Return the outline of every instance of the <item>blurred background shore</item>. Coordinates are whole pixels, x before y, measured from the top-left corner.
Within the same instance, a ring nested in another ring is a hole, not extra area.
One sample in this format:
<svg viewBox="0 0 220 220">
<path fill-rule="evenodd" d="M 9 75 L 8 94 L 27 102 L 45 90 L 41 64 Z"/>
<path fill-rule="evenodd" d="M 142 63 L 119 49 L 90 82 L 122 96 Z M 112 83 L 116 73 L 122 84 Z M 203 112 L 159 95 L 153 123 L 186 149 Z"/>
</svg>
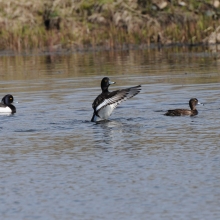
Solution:
<svg viewBox="0 0 220 220">
<path fill-rule="evenodd" d="M 85 50 L 89 48 L 119 49 L 124 48 L 131 48 L 138 45 L 142 47 L 154 44 L 162 45 L 183 44 L 193 45 L 200 44 L 212 44 L 219 43 L 220 39 L 219 21 L 220 13 L 220 4 L 219 0 L 202 0 L 198 1 L 190 0 L 101 0 L 40 0 L 36 1 L 32 0 L 0 0 L 0 50 L 8 50 L 19 51 L 37 49 L 53 51 L 62 49 L 67 50 Z"/>
</svg>

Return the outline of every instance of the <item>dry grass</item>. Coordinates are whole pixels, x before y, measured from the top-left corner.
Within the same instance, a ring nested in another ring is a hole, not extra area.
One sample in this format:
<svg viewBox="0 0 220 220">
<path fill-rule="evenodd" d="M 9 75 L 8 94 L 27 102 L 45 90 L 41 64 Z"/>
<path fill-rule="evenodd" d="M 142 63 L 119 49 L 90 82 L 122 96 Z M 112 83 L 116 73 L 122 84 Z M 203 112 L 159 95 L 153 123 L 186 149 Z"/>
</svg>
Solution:
<svg viewBox="0 0 220 220">
<path fill-rule="evenodd" d="M 119 47 L 125 44 L 144 44 L 157 43 L 159 35 L 162 43 L 171 43 L 175 42 L 190 43 L 200 42 L 209 34 L 206 30 L 212 30 L 218 21 L 215 20 L 210 17 L 206 17 L 202 14 L 196 14 L 196 19 L 190 19 L 194 16 L 194 12 L 190 12 L 187 8 L 183 9 L 173 5 L 163 12 L 157 11 L 152 11 L 149 3 L 144 7 L 144 1 L 132 0 L 119 1 L 109 0 L 44 0 L 0 0 L 0 49 L 10 49 L 18 51 L 39 48 L 46 48 L 50 50 L 54 50 L 58 48 L 77 48 L 82 49 L 86 47 L 90 47 L 103 46 L 109 49 Z M 197 11 L 202 6 L 196 3 L 192 6 Z M 178 16 L 180 11 L 183 17 L 175 16 L 176 13 Z M 189 0 L 190 3 L 196 2 Z"/>
</svg>

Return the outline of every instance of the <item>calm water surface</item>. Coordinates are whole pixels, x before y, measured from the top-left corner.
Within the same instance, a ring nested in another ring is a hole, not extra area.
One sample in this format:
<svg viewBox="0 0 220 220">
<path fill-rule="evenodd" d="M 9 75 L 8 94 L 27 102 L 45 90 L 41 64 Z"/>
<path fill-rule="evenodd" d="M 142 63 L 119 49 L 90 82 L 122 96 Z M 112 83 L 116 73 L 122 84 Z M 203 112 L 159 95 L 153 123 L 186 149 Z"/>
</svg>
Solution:
<svg viewBox="0 0 220 220">
<path fill-rule="evenodd" d="M 48 54 L 0 55 L 0 75 L 1 97 L 8 93 L 12 94 L 17 102 L 17 113 L 11 116 L 0 115 L 0 133 L 1 139 L 0 156 L 0 219 L 141 219 L 199 219 L 220 219 L 220 90 L 220 61 L 217 54 L 198 48 L 193 50 L 168 48 L 161 50 L 145 50 L 114 52 L 95 52 L 71 54 Z M 121 104 L 114 112 L 109 121 L 97 124 L 89 122 L 92 116 L 92 102 L 100 92 L 100 81 L 103 76 L 108 76 L 117 83 L 109 88 L 113 90 L 142 84 L 142 92 L 132 99 Z M 188 108 L 188 100 L 195 96 L 205 106 L 198 106 L 199 115 L 192 117 L 167 117 L 163 115 L 167 109 L 178 108 Z"/>
</svg>

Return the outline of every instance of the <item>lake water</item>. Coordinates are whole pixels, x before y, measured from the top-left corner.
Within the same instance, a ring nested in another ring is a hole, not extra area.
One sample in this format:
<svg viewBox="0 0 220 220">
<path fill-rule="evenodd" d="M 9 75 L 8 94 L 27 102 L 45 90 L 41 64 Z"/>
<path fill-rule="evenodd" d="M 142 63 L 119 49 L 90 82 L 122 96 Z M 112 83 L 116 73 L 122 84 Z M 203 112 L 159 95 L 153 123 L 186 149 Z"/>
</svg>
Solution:
<svg viewBox="0 0 220 220">
<path fill-rule="evenodd" d="M 17 113 L 13 115 L 0 115 L 0 133 L 1 139 L 0 156 L 0 219 L 68 219 L 130 219 L 151 219 L 155 220 L 168 219 L 195 219 L 220 219 L 220 69 L 220 57 L 206 48 L 164 48 L 158 49 L 109 52 L 105 51 L 73 53 L 49 53 L 14 55 L 9 53 L 0 54 L 0 97 L 10 93 L 15 97 Z M 90 122 L 92 115 L 92 102 L 100 92 L 100 81 L 106 75 L 117 84 L 110 86 L 110 91 L 142 84 L 141 93 L 116 108 L 109 120 L 98 124 Z M 192 117 L 168 117 L 163 115 L 168 109 L 179 108 L 189 108 L 188 101 L 195 96 L 205 106 L 198 106 L 199 115 Z"/>
</svg>

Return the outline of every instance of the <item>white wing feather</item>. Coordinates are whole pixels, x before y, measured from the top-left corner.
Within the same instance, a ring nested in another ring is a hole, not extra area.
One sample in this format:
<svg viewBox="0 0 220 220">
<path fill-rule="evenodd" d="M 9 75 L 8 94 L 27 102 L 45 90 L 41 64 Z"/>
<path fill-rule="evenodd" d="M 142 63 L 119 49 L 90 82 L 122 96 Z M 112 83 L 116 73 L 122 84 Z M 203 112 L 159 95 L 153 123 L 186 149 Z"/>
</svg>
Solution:
<svg viewBox="0 0 220 220">
<path fill-rule="evenodd" d="M 112 110 L 116 108 L 121 102 L 125 101 L 130 98 L 131 98 L 140 92 L 140 86 L 136 87 L 133 87 L 126 89 L 119 90 L 117 94 L 108 99 L 105 99 L 101 104 L 96 107 L 96 111 L 98 111 L 103 108 L 107 106 L 107 105 L 111 105 L 112 109 Z"/>
</svg>

